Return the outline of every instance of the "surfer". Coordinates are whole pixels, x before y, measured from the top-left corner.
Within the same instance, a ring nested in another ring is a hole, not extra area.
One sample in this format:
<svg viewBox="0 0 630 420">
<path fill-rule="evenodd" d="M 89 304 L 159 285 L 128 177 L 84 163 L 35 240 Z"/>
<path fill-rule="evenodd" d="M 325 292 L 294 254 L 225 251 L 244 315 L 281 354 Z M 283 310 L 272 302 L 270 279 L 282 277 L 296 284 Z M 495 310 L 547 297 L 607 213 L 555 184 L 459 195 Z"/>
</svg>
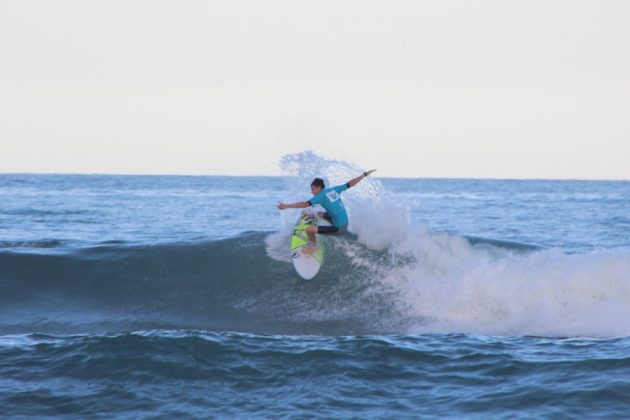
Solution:
<svg viewBox="0 0 630 420">
<path fill-rule="evenodd" d="M 312 225 L 307 227 L 306 231 L 311 244 L 304 252 L 312 254 L 317 249 L 316 234 L 337 235 L 347 232 L 348 218 L 343 202 L 341 199 L 340 194 L 347 189 L 353 187 L 376 170 L 376 169 L 365 172 L 361 175 L 343 184 L 329 188 L 325 188 L 325 182 L 320 178 L 315 178 L 311 184 L 311 192 L 313 196 L 310 200 L 288 204 L 280 203 L 276 207 L 281 210 L 292 208 L 306 208 L 315 205 L 321 205 L 327 212 L 319 212 L 318 216 L 330 222 L 332 226 L 322 226 Z"/>
</svg>

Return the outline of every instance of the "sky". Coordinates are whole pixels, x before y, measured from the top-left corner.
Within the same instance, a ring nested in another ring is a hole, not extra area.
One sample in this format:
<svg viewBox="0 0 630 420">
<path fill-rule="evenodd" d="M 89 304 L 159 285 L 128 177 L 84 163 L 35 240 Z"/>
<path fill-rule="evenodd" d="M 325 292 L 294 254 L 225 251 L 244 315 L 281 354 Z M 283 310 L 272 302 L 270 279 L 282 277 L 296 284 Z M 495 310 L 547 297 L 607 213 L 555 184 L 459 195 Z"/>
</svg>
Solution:
<svg viewBox="0 0 630 420">
<path fill-rule="evenodd" d="M 481 1 L 308 1 L 0 0 L 0 172 L 231 175 L 277 175 L 283 155 L 308 150 L 332 159 L 345 160 L 365 168 L 378 168 L 382 177 L 630 179 L 630 2 L 609 0 Z"/>
</svg>

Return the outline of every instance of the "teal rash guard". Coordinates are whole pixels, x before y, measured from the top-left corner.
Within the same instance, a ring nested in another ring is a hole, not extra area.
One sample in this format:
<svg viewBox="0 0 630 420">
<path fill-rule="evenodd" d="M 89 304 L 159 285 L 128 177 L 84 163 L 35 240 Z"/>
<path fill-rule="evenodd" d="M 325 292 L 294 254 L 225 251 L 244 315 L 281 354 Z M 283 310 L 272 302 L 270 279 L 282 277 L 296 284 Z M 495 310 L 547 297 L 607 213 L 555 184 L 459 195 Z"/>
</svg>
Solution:
<svg viewBox="0 0 630 420">
<path fill-rule="evenodd" d="M 348 217 L 343 203 L 340 196 L 341 193 L 349 188 L 348 183 L 324 189 L 308 201 L 311 206 L 316 205 L 321 205 L 331 216 L 333 224 L 338 228 L 340 228 L 348 224 Z"/>
</svg>

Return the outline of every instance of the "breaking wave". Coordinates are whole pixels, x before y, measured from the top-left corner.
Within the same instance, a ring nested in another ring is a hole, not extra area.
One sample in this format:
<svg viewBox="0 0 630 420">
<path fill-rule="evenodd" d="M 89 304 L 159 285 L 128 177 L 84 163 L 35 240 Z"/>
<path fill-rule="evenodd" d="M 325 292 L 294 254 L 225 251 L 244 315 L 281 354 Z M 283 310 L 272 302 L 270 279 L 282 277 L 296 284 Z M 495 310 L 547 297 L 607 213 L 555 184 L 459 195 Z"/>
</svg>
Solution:
<svg viewBox="0 0 630 420">
<path fill-rule="evenodd" d="M 0 252 L 0 333 L 110 331 L 149 328 L 195 328 L 213 331 L 237 331 L 257 333 L 350 335 L 431 332 L 467 332 L 499 335 L 588 336 L 630 336 L 630 251 L 614 250 L 570 255 L 554 249 L 534 251 L 518 244 L 500 247 L 490 241 L 472 243 L 464 237 L 427 231 L 416 231 L 398 244 L 382 250 L 374 250 L 352 237 L 335 239 L 323 268 L 313 281 L 304 281 L 296 275 L 288 257 L 284 260 L 279 252 L 271 258 L 279 233 L 250 232 L 234 238 L 204 243 L 145 246 L 107 245 L 51 255 L 6 251 Z"/>
</svg>

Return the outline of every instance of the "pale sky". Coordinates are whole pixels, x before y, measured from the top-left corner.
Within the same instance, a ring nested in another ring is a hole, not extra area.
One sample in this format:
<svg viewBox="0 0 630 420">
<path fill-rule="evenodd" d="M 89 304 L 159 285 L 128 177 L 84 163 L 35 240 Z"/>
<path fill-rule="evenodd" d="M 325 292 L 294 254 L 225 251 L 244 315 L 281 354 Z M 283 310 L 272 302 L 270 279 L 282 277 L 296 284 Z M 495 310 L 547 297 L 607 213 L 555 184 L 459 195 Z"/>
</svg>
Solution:
<svg viewBox="0 0 630 420">
<path fill-rule="evenodd" d="M 281 156 L 306 150 L 368 168 L 377 167 L 382 177 L 422 177 L 630 179 L 630 1 L 532 1 L 314 1 L 0 0 L 0 172 L 20 172 L 277 175 Z"/>
</svg>

